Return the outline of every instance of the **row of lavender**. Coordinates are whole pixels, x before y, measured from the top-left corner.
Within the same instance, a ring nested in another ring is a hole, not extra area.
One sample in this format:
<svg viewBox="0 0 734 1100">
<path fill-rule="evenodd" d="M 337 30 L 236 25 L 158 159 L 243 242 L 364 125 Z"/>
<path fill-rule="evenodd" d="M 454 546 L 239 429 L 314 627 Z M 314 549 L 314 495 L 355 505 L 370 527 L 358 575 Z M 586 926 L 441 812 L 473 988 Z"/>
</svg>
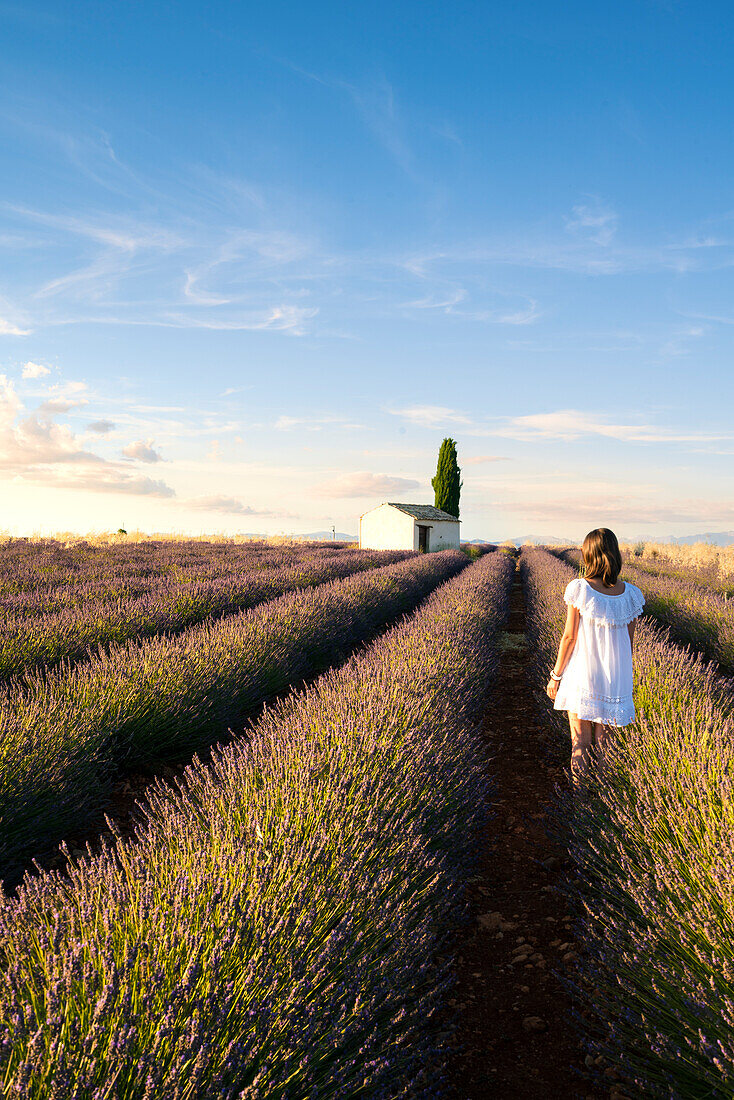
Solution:
<svg viewBox="0 0 734 1100">
<path fill-rule="evenodd" d="M 568 889 L 579 910 L 579 935 L 586 948 L 578 977 L 568 983 L 586 1017 L 576 1016 L 593 1055 L 602 1054 L 617 1067 L 633 1094 L 668 1100 L 722 1099 L 734 1096 L 734 788 L 734 690 L 702 657 L 680 649 L 662 628 L 644 618 L 638 625 L 635 644 L 636 723 L 618 732 L 597 767 L 589 772 L 574 808 L 563 806 L 560 815 L 571 822 L 570 848 L 578 870 Z M 566 613 L 561 594 L 575 572 L 549 553 L 524 550 L 520 563 L 526 583 L 531 647 L 536 654 L 536 686 L 540 692 L 554 660 Z M 565 714 L 551 711 L 558 732 L 568 742 Z"/>
<path fill-rule="evenodd" d="M 627 551 L 623 553 L 623 560 L 634 566 L 637 573 L 663 576 L 689 583 L 694 583 L 699 586 L 710 590 L 727 599 L 734 597 L 734 583 L 730 575 L 724 574 L 714 565 L 687 566 L 664 558 L 645 559 Z"/>
<path fill-rule="evenodd" d="M 447 1039 L 444 997 L 449 979 L 448 964 L 437 961 L 460 907 L 460 888 L 474 859 L 476 829 L 487 790 L 478 726 L 496 664 L 493 638 L 506 613 L 514 562 L 500 554 L 485 557 L 435 592 L 419 611 L 343 666 L 267 712 L 249 734 L 221 750 L 210 767 L 192 764 L 176 791 L 159 783 L 141 819 L 137 838 L 71 865 L 68 879 L 50 873 L 24 883 L 17 899 L 0 903 L 1 999 L 6 1008 L 4 1034 L 0 1035 L 0 1074 L 6 1099 L 112 1100 L 141 1097 L 279 1100 L 435 1096 Z M 438 569 L 443 556 L 391 570 Z"/>
<path fill-rule="evenodd" d="M 244 613 L 201 624 L 178 634 L 110 646 L 82 664 L 28 675 L 22 692 L 15 684 L 0 690 L 0 875 L 10 882 L 31 856 L 38 856 L 63 834 L 80 827 L 109 799 L 113 780 L 125 771 L 184 757 L 224 735 L 228 727 L 243 723 L 269 697 L 329 667 L 400 614 L 413 609 L 427 593 L 467 564 L 467 557 L 458 551 L 445 551 L 285 595 Z"/>
<path fill-rule="evenodd" d="M 190 575 L 195 566 L 192 562 L 184 575 L 171 571 L 139 580 L 132 586 L 125 584 L 113 600 L 97 599 L 81 579 L 72 590 L 62 589 L 61 596 L 74 592 L 68 605 L 34 612 L 30 605 L 35 596 L 45 605 L 44 594 L 24 594 L 24 608 L 6 606 L 0 622 L 0 679 L 10 678 L 42 665 L 47 667 L 63 661 L 83 658 L 95 646 L 178 631 L 205 620 L 237 612 L 296 589 L 313 586 L 368 569 L 400 561 L 412 556 L 409 552 L 343 550 L 324 554 L 317 550 L 284 552 L 277 548 L 271 552 L 240 552 L 234 561 L 221 559 L 202 567 L 201 575 Z M 59 589 L 54 589 L 54 600 L 59 598 Z"/>
<path fill-rule="evenodd" d="M 710 587 L 700 583 L 696 572 L 656 570 L 647 567 L 639 568 L 633 558 L 624 561 L 622 576 L 640 587 L 645 596 L 646 604 L 645 612 L 669 628 L 672 637 L 681 644 L 691 645 L 709 659 L 717 661 L 727 673 L 734 673 L 734 602 Z M 557 553 L 561 560 L 576 568 L 580 565 L 580 550 L 568 550 Z"/>
<path fill-rule="evenodd" d="M 309 542 L 285 545 L 255 540 L 237 544 L 233 542 L 208 542 L 191 539 L 96 545 L 82 542 L 69 546 L 54 539 L 41 540 L 13 539 L 0 544 L 0 605 L 16 600 L 22 609 L 26 598 L 31 609 L 39 601 L 48 600 L 48 610 L 75 604 L 80 591 L 85 601 L 93 599 L 104 602 L 143 593 L 147 587 L 166 577 L 183 581 L 216 576 L 235 571 L 242 562 L 282 565 L 303 556 L 329 556 L 343 549 L 344 544 Z"/>
</svg>

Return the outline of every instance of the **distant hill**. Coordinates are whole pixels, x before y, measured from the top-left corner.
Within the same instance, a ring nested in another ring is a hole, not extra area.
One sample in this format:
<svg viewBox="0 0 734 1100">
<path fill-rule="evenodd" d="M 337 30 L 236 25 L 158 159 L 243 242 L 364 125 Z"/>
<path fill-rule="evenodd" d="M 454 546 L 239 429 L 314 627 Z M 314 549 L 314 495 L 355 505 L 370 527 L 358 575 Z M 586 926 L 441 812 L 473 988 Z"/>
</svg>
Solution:
<svg viewBox="0 0 734 1100">
<path fill-rule="evenodd" d="M 690 545 L 701 542 L 724 547 L 734 544 L 734 531 L 726 532 L 711 532 L 682 536 L 669 535 L 665 536 L 658 536 L 649 535 L 633 537 L 619 536 L 621 541 L 625 543 L 646 542 L 679 545 Z M 582 541 L 573 538 L 547 535 L 543 536 L 527 535 L 509 540 L 517 546 L 524 544 L 543 544 L 577 546 Z"/>
<path fill-rule="evenodd" d="M 728 546 L 734 544 L 734 532 L 730 531 L 726 532 L 710 532 L 678 537 L 672 535 L 663 537 L 640 539 L 639 541 L 670 543 L 678 545 L 691 545 L 698 542 L 702 542 L 720 546 Z"/>
<path fill-rule="evenodd" d="M 576 540 L 568 537 L 555 536 L 549 535 L 538 536 L 534 535 L 527 535 L 525 536 L 512 538 L 508 540 L 499 540 L 502 541 L 511 541 L 515 546 L 519 547 L 525 544 L 542 545 L 551 545 L 576 546 Z"/>
<path fill-rule="evenodd" d="M 298 537 L 304 540 L 319 541 L 358 542 L 358 536 L 353 534 L 348 534 L 337 531 L 334 536 L 331 530 L 326 531 L 320 531 L 299 535 Z"/>
</svg>

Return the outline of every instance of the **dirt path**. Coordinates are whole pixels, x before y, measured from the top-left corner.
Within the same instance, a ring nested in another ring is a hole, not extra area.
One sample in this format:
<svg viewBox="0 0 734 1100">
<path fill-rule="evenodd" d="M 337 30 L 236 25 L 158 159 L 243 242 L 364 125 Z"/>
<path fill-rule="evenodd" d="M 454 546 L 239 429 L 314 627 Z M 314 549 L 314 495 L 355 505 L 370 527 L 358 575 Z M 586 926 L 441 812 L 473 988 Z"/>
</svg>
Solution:
<svg viewBox="0 0 734 1100">
<path fill-rule="evenodd" d="M 555 784 L 565 782 L 562 766 L 549 765 L 544 731 L 539 723 L 526 668 L 524 603 L 519 573 L 514 583 L 503 648 L 502 668 L 484 724 L 496 794 L 490 801 L 496 813 L 483 838 L 478 874 L 469 886 L 473 922 L 460 938 L 457 999 L 460 1011 L 457 1055 L 453 1080 L 454 1096 L 460 1100 L 556 1100 L 594 1099 L 610 1095 L 593 1089 L 579 1076 L 584 1056 L 569 1020 L 569 998 L 553 974 L 573 965 L 576 957 L 566 902 L 553 888 L 567 865 L 567 853 L 549 838 L 544 827 Z"/>
</svg>

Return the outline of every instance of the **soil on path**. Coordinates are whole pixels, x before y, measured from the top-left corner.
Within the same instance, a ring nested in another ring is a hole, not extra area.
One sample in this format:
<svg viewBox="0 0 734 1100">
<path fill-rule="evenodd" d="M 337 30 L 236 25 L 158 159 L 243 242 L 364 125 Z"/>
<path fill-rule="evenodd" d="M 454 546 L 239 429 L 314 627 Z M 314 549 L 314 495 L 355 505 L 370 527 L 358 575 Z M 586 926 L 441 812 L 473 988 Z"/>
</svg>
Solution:
<svg viewBox="0 0 734 1100">
<path fill-rule="evenodd" d="M 610 1096 L 582 1080 L 584 1053 L 570 1021 L 570 998 L 554 974 L 573 966 L 576 958 L 571 914 L 556 886 L 568 863 L 567 853 L 546 832 L 548 811 L 554 800 L 554 784 L 565 784 L 563 746 L 550 746 L 530 688 L 525 647 L 525 609 L 519 572 L 514 582 L 503 644 L 501 672 L 493 690 L 484 728 L 494 788 L 489 804 L 494 813 L 482 838 L 478 872 L 468 885 L 472 924 L 459 936 L 456 999 L 458 1010 L 457 1054 L 452 1067 L 453 1096 L 460 1100 L 582 1100 Z"/>
</svg>

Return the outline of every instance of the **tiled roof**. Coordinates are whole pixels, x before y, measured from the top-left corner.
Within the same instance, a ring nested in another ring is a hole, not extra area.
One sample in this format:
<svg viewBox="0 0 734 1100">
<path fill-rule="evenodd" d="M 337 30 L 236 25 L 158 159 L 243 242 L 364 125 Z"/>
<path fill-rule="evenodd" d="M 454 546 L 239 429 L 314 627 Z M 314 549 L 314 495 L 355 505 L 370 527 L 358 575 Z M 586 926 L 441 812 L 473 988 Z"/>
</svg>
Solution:
<svg viewBox="0 0 734 1100">
<path fill-rule="evenodd" d="M 433 506 L 421 504 L 407 504 L 392 502 L 388 502 L 389 505 L 396 508 L 418 520 L 424 520 L 460 522 L 458 518 L 440 509 Z"/>
</svg>

